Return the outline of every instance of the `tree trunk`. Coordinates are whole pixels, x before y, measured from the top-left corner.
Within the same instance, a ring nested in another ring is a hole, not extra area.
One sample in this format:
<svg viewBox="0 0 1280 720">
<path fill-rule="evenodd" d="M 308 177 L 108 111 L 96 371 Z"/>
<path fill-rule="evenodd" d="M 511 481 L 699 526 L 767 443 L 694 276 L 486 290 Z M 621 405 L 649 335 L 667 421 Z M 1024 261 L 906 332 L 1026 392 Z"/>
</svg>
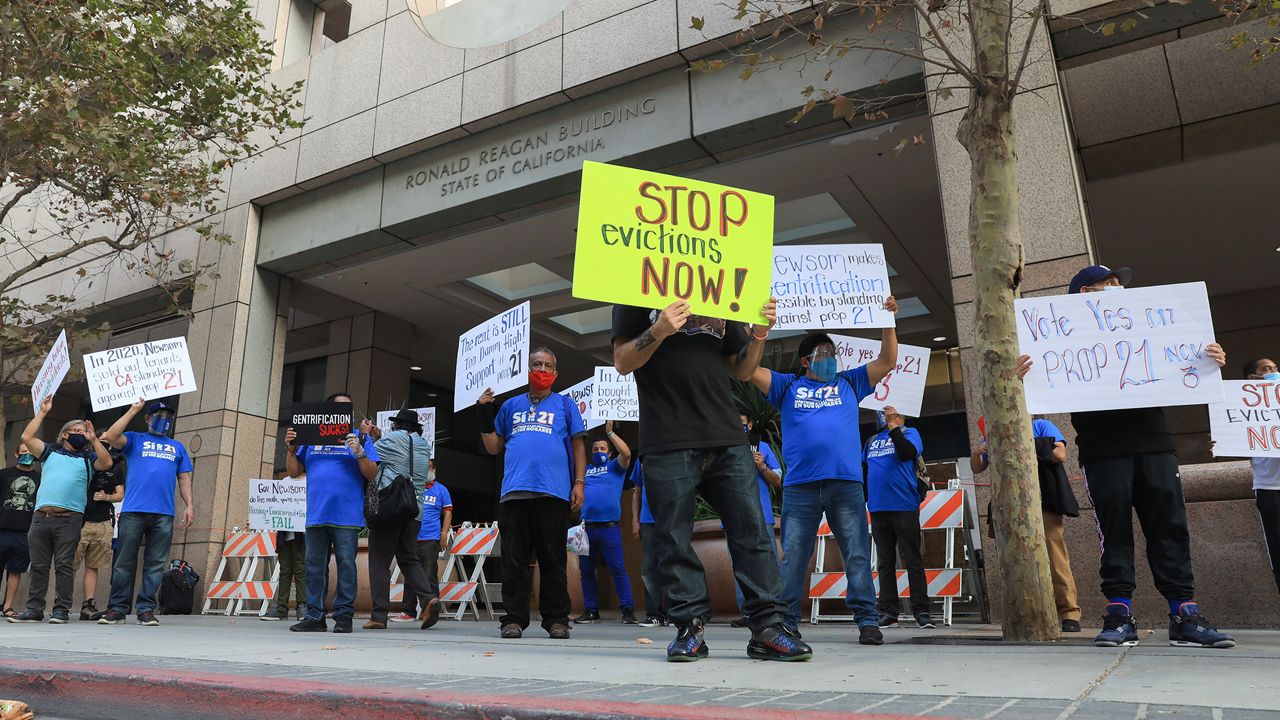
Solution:
<svg viewBox="0 0 1280 720">
<path fill-rule="evenodd" d="M 1003 584 L 1003 635 L 1006 640 L 1041 641 L 1058 639 L 1060 631 L 1048 565 L 1034 446 L 1022 385 L 1012 370 L 1019 352 L 1014 306 L 1023 273 L 1023 253 L 1019 223 L 1019 196 L 1012 105 L 1016 89 L 1009 88 L 1009 3 L 1005 0 L 971 0 L 975 38 L 975 69 L 982 82 L 972 93 L 969 107 L 958 129 L 958 140 L 966 147 L 972 163 L 969 233 L 974 274 L 976 351 L 981 379 L 981 406 L 984 414 L 993 491 L 993 516 Z"/>
</svg>

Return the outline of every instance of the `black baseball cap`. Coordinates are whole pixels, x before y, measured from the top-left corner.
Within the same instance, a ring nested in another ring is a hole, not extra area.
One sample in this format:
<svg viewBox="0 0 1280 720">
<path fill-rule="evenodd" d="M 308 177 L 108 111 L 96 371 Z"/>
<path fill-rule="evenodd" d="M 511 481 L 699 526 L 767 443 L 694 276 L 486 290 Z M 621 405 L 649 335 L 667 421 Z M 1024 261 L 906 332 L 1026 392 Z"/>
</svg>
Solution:
<svg viewBox="0 0 1280 720">
<path fill-rule="evenodd" d="M 1104 265 L 1091 265 L 1079 271 L 1070 282 L 1069 294 L 1080 293 L 1082 288 L 1097 282 L 1110 276 L 1115 276 L 1122 286 L 1127 286 L 1132 279 L 1132 269 L 1125 267 L 1112 269 Z"/>
</svg>

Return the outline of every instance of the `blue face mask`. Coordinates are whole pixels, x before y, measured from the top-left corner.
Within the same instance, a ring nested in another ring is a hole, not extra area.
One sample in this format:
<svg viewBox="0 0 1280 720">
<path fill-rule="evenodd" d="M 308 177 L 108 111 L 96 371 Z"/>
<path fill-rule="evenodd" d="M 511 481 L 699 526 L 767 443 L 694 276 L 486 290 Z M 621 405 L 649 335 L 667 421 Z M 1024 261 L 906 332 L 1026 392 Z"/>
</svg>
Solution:
<svg viewBox="0 0 1280 720">
<path fill-rule="evenodd" d="M 1271 372 L 1263 375 L 1263 379 L 1274 382 L 1280 382 L 1280 372 Z"/>
<path fill-rule="evenodd" d="M 828 357 L 812 360 L 810 364 L 810 370 L 819 381 L 824 382 L 829 382 L 835 379 L 838 368 L 836 357 Z"/>
<path fill-rule="evenodd" d="M 148 428 L 151 433 L 158 435 L 167 435 L 172 428 L 173 423 L 173 419 L 165 415 L 156 415 L 151 418 Z"/>
<path fill-rule="evenodd" d="M 35 460 L 35 455 L 28 453 L 23 453 L 18 456 L 17 464 L 24 466 L 30 466 L 34 464 Z"/>
<path fill-rule="evenodd" d="M 592 456 L 592 464 L 604 464 L 608 462 L 609 456 L 607 452 L 595 452 Z"/>
</svg>

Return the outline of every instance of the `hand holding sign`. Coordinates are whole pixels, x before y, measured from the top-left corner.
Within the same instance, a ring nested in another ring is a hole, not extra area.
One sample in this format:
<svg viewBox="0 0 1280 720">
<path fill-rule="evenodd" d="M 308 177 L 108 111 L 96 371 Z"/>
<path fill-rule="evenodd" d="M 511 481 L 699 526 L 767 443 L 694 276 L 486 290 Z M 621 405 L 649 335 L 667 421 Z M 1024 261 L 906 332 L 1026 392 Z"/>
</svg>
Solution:
<svg viewBox="0 0 1280 720">
<path fill-rule="evenodd" d="M 691 315 L 689 303 L 683 300 L 678 300 L 661 311 L 653 326 L 653 333 L 656 339 L 661 340 L 676 334 L 685 324 Z"/>
</svg>

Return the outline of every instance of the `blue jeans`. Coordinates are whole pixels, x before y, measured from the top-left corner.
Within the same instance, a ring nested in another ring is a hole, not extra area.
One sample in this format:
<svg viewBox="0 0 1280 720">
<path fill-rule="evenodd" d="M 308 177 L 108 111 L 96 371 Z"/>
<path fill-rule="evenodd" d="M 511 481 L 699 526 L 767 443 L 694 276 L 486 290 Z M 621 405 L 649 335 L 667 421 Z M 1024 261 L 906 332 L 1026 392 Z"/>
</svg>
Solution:
<svg viewBox="0 0 1280 720">
<path fill-rule="evenodd" d="M 157 606 L 156 596 L 163 579 L 171 545 L 174 519 L 172 515 L 136 512 L 123 512 L 117 520 L 117 532 L 119 544 L 112 571 L 109 609 L 125 614 L 129 614 L 136 574 L 139 549 L 144 547 L 143 558 L 142 580 L 136 596 L 136 613 L 153 612 Z"/>
<path fill-rule="evenodd" d="M 772 553 L 775 564 L 778 564 L 778 557 L 777 544 L 774 540 L 774 529 L 772 525 L 766 523 L 764 527 L 770 538 L 770 549 Z M 744 604 L 744 595 L 741 587 L 735 581 L 734 586 L 737 606 L 741 612 Z M 743 612 L 744 616 L 747 613 Z"/>
<path fill-rule="evenodd" d="M 742 609 L 754 631 L 782 621 L 786 607 L 780 599 L 782 585 L 769 534 L 765 532 L 756 469 L 747 445 L 725 447 L 678 450 L 646 454 L 644 461 L 646 492 L 655 520 L 652 545 L 656 555 L 660 586 L 670 600 L 669 618 L 678 625 L 686 625 L 697 619 L 710 620 L 711 606 L 703 568 L 692 546 L 693 522 L 697 494 L 701 494 L 719 512 L 724 523 L 735 580 L 745 594 Z"/>
<path fill-rule="evenodd" d="M 593 527 L 589 522 L 586 529 L 589 542 L 589 555 L 578 557 L 585 610 L 598 612 L 599 606 L 597 584 L 595 569 L 602 558 L 609 569 L 619 601 L 620 609 L 624 611 L 634 610 L 629 577 L 626 569 L 620 528 L 616 524 L 610 527 Z"/>
<path fill-rule="evenodd" d="M 337 580 L 332 616 L 334 620 L 353 617 L 357 583 L 356 555 L 359 529 L 319 525 L 306 527 L 306 556 L 307 618 L 314 620 L 323 620 L 328 583 L 328 567 L 331 550 L 336 560 Z"/>
<path fill-rule="evenodd" d="M 787 622 L 792 627 L 797 627 L 801 616 L 801 604 L 808 596 L 810 563 L 817 541 L 816 535 L 824 511 L 840 550 L 846 572 L 846 603 L 860 626 L 878 626 L 878 618 L 870 562 L 870 536 L 863 482 L 843 480 L 823 480 L 784 486 L 782 507 L 783 581 L 783 599 L 787 607 Z"/>
</svg>

